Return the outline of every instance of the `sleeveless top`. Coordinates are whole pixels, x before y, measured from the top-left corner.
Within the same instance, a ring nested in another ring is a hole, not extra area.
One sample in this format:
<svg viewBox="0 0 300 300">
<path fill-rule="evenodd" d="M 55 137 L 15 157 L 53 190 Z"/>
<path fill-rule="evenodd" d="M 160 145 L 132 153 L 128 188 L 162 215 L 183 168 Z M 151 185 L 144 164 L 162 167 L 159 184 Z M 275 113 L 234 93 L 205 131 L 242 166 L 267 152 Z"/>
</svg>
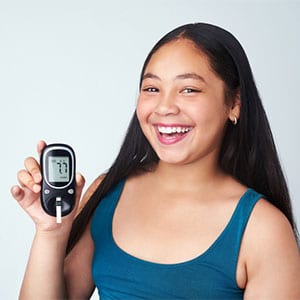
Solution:
<svg viewBox="0 0 300 300">
<path fill-rule="evenodd" d="M 137 258 L 123 251 L 114 241 L 112 233 L 112 222 L 115 209 L 124 186 L 125 180 L 121 180 L 102 200 L 95 211 L 91 224 L 91 233 L 95 248 L 92 266 L 92 275 L 101 300 L 112 299 L 196 299 L 243 299 L 244 291 L 237 286 L 236 279 L 236 270 L 241 240 L 250 215 L 255 204 L 263 196 L 249 188 L 239 201 L 226 227 L 210 247 L 203 253 L 197 257 L 186 262 L 170 264 L 154 263 Z"/>
</svg>

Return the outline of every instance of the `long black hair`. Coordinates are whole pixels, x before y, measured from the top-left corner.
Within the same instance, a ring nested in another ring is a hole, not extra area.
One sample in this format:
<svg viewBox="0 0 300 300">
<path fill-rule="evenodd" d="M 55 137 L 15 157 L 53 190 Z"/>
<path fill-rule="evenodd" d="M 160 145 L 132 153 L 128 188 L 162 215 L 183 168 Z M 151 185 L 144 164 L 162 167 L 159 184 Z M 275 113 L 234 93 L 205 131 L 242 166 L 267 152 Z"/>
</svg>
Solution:
<svg viewBox="0 0 300 300">
<path fill-rule="evenodd" d="M 289 221 L 297 238 L 298 235 L 292 212 L 290 197 L 287 186 L 280 164 L 270 128 L 260 97 L 258 93 L 247 57 L 242 47 L 235 37 L 227 31 L 214 25 L 203 23 L 196 23 L 181 26 L 166 34 L 153 48 L 146 59 L 141 72 L 140 85 L 146 68 L 153 54 L 162 46 L 177 39 L 189 39 L 203 52 L 208 56 L 212 68 L 217 76 L 221 78 L 225 84 L 225 101 L 229 102 L 239 93 L 241 104 L 240 118 L 238 123 L 235 127 L 229 121 L 224 137 L 219 156 L 219 163 L 222 169 L 245 185 L 264 195 L 266 199 L 282 211 Z M 106 174 L 103 180 L 80 213 L 74 221 L 69 240 L 67 252 L 71 250 L 79 239 L 90 220 L 95 209 L 101 200 L 113 186 L 123 178 L 140 171 L 147 171 L 151 166 L 156 165 L 159 159 L 142 132 L 135 111 L 124 140 L 116 159 Z"/>
</svg>

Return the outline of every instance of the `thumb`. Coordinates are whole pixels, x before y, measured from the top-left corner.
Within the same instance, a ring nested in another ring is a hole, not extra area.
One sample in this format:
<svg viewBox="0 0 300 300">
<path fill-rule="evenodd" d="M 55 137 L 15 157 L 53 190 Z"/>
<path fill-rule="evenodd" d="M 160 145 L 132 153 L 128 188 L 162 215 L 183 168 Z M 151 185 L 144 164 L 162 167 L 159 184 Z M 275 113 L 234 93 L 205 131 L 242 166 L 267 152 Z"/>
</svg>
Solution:
<svg viewBox="0 0 300 300">
<path fill-rule="evenodd" d="M 85 183 L 85 178 L 80 173 L 76 173 L 76 204 L 75 211 L 77 208 L 78 204 L 81 197 L 82 191 L 84 187 Z"/>
</svg>

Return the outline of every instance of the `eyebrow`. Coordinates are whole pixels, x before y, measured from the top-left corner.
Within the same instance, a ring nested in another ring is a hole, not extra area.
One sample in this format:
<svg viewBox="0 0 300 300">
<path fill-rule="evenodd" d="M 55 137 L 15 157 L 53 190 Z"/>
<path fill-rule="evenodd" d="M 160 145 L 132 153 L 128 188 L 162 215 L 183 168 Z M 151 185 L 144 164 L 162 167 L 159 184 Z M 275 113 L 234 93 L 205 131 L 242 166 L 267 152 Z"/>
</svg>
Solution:
<svg viewBox="0 0 300 300">
<path fill-rule="evenodd" d="M 191 72 L 192 73 L 186 73 L 180 74 L 175 77 L 176 81 L 178 79 L 195 79 L 201 81 L 205 83 L 205 79 L 201 76 L 195 73 Z M 147 73 L 143 75 L 142 80 L 148 79 L 148 78 L 152 79 L 156 79 L 161 81 L 161 78 L 158 76 L 152 73 Z"/>
<path fill-rule="evenodd" d="M 147 73 L 143 75 L 142 80 L 149 79 L 147 78 L 154 79 L 162 80 L 159 78 L 160 77 L 151 73 Z"/>
<path fill-rule="evenodd" d="M 205 82 L 205 79 L 201 76 L 197 74 L 192 72 L 193 73 L 186 73 L 178 75 L 174 78 L 179 79 L 195 79 L 200 81 Z"/>
</svg>

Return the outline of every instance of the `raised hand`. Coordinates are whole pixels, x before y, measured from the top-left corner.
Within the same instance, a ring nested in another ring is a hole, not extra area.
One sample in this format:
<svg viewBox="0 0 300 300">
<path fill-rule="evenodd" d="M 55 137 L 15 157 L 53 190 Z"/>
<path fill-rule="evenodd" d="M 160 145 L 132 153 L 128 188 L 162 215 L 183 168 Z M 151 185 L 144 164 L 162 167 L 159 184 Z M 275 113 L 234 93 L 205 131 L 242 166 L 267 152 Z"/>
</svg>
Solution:
<svg viewBox="0 0 300 300">
<path fill-rule="evenodd" d="M 62 224 L 56 224 L 56 218 L 48 215 L 43 209 L 41 205 L 40 196 L 42 176 L 39 163 L 34 157 L 27 157 L 24 163 L 25 169 L 20 170 L 17 176 L 19 183 L 11 188 L 11 192 L 13 196 L 18 202 L 20 206 L 24 209 L 34 222 L 38 230 L 49 231 L 65 228 L 69 230 L 74 218 L 85 181 L 82 175 L 78 173 L 76 175 L 76 204 L 74 210 L 68 215 L 64 217 Z M 40 141 L 37 146 L 37 151 L 39 155 L 46 145 L 45 141 Z"/>
</svg>

